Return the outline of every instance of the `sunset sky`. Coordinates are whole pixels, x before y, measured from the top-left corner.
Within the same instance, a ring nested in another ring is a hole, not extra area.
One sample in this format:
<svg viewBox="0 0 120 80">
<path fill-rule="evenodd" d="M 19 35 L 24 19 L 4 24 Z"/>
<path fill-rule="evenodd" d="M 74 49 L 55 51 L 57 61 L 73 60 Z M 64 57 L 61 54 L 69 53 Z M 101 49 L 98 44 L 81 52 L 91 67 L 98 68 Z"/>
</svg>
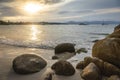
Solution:
<svg viewBox="0 0 120 80">
<path fill-rule="evenodd" d="M 84 21 L 101 20 L 111 20 L 120 21 L 120 0 L 0 0 L 0 19 L 4 20 L 17 21 Z"/>
</svg>

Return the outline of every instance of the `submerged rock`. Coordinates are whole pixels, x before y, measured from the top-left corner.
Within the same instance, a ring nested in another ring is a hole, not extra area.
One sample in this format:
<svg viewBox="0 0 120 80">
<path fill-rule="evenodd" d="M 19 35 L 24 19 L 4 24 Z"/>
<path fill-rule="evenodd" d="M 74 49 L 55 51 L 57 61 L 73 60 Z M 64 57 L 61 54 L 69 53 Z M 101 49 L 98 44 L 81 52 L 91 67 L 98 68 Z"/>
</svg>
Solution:
<svg viewBox="0 0 120 80">
<path fill-rule="evenodd" d="M 100 40 L 94 40 L 91 42 L 95 43 Z"/>
<path fill-rule="evenodd" d="M 23 74 L 28 74 L 38 72 L 44 68 L 47 64 L 47 63 L 44 59 L 39 56 L 32 54 L 24 54 L 22 55 L 21 55 L 17 57 L 13 60 L 13 68 L 16 73 Z"/>
<path fill-rule="evenodd" d="M 56 56 L 52 56 L 52 58 L 53 60 L 58 59 L 59 59 L 58 56 L 54 55 Z"/>
<path fill-rule="evenodd" d="M 66 60 L 74 56 L 76 54 L 74 53 L 65 52 L 60 54 L 55 54 L 52 58 L 53 60 L 57 59 L 62 60 Z"/>
<path fill-rule="evenodd" d="M 51 68 L 54 70 L 57 75 L 69 76 L 74 75 L 75 71 L 74 67 L 68 62 L 63 60 L 61 60 L 59 61 L 54 64 L 53 64 Z"/>
<path fill-rule="evenodd" d="M 108 62 L 115 65 L 120 68 L 120 38 L 105 38 L 107 39 L 100 40 L 94 44 L 92 51 L 92 56 L 95 57 L 96 57 L 103 60 L 104 61 Z M 120 37 L 120 35 L 113 35 L 113 36 Z M 112 37 L 112 35 L 112 34 L 109 36 L 107 37 Z"/>
<path fill-rule="evenodd" d="M 66 52 L 74 53 L 75 51 L 75 47 L 74 49 L 75 44 L 69 43 L 64 43 L 57 45 L 55 48 L 55 54 L 58 54 Z"/>
<path fill-rule="evenodd" d="M 76 53 L 82 53 L 80 52 L 87 53 L 88 52 L 86 48 L 81 48 L 77 50 Z"/>
<path fill-rule="evenodd" d="M 102 77 L 101 76 L 99 68 L 93 63 L 91 63 L 86 67 L 84 68 L 81 74 L 81 77 L 86 80 L 101 80 Z"/>
</svg>

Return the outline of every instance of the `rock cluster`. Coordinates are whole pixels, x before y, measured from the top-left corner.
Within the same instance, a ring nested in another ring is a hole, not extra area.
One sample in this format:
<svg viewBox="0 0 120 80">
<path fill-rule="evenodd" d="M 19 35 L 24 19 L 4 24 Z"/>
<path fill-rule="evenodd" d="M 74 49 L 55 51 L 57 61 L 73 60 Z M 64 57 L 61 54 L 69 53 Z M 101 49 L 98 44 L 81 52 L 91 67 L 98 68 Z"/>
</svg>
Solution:
<svg viewBox="0 0 120 80">
<path fill-rule="evenodd" d="M 107 62 L 105 62 L 102 60 L 95 57 L 91 58 L 92 57 L 86 57 L 85 56 L 84 61 L 79 62 L 76 67 L 78 69 L 83 69 L 84 72 L 84 69 L 90 65 L 92 63 L 94 63 L 97 67 L 99 70 L 101 74 L 98 75 L 103 76 L 107 76 L 116 75 L 120 75 L 120 69 L 114 65 Z M 87 78 L 86 80 L 88 80 Z M 89 69 L 90 69 L 90 68 L 89 67 Z M 94 79 L 93 78 L 93 80 L 94 80 Z"/>
</svg>

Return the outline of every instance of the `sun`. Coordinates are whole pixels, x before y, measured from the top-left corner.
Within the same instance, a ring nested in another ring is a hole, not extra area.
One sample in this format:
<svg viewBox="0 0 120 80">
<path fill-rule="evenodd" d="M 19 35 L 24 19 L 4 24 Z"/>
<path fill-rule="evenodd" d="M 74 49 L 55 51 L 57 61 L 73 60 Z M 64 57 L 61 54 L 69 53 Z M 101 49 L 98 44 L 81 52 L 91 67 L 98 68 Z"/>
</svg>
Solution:
<svg viewBox="0 0 120 80">
<path fill-rule="evenodd" d="M 24 7 L 24 11 L 25 11 L 30 14 L 34 14 L 38 12 L 43 9 L 43 6 L 39 4 L 35 3 L 30 2 L 32 3 L 27 3 Z"/>
</svg>

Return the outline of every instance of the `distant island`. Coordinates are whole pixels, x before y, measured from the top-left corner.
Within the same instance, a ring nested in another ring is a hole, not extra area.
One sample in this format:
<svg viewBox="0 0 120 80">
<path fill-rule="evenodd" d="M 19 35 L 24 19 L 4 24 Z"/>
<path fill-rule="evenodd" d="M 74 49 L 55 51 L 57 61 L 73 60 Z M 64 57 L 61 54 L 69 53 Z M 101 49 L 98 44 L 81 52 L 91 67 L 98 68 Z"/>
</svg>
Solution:
<svg viewBox="0 0 120 80">
<path fill-rule="evenodd" d="M 97 25 L 95 24 L 99 25 L 103 25 L 116 24 L 120 24 L 120 21 L 75 21 L 61 22 L 24 22 L 20 21 L 18 22 L 6 21 L 0 20 L 0 25 L 29 25 L 34 24 L 38 25 L 36 24 L 40 25 L 38 24 L 43 25 Z"/>
</svg>

